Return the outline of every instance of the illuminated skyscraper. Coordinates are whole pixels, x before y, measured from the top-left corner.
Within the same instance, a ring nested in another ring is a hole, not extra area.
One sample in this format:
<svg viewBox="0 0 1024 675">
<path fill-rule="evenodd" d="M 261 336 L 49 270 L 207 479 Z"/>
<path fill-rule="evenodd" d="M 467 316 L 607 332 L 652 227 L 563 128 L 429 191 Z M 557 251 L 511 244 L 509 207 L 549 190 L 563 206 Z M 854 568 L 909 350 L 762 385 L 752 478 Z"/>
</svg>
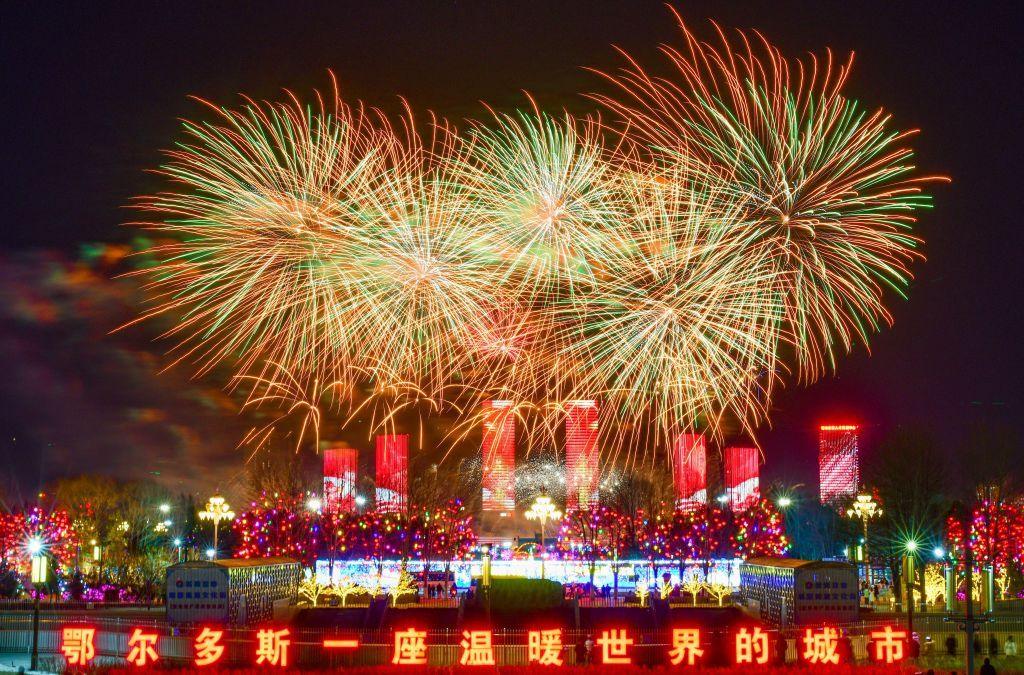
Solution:
<svg viewBox="0 0 1024 675">
<path fill-rule="evenodd" d="M 566 493 L 568 509 L 585 508 L 597 502 L 600 471 L 598 444 L 598 408 L 596 402 L 592 400 L 569 401 L 566 416 Z"/>
<path fill-rule="evenodd" d="M 677 507 L 685 509 L 694 509 L 707 503 L 707 460 L 705 439 L 702 434 L 682 433 L 677 436 L 673 450 L 673 478 Z"/>
<path fill-rule="evenodd" d="M 376 440 L 376 509 L 381 512 L 405 512 L 408 504 L 408 444 L 409 436 L 405 434 L 394 434 L 390 435 L 377 435 Z"/>
<path fill-rule="evenodd" d="M 329 513 L 350 513 L 355 512 L 355 503 L 358 457 L 358 450 L 351 448 L 331 448 L 324 451 L 323 458 L 323 498 L 325 511 Z"/>
<path fill-rule="evenodd" d="M 512 401 L 497 400 L 484 402 L 485 410 L 482 443 L 482 506 L 485 511 L 511 512 L 515 506 L 515 485 L 514 481 L 515 459 L 515 418 L 512 412 Z"/>
<path fill-rule="evenodd" d="M 760 498 L 759 475 L 760 454 L 758 449 L 754 447 L 727 447 L 724 452 L 725 465 L 724 469 L 725 487 L 726 493 L 730 507 L 734 512 L 742 511 Z"/>
<path fill-rule="evenodd" d="M 859 425 L 821 425 L 819 431 L 819 471 L 821 503 L 835 506 L 855 497 L 859 483 L 858 440 Z"/>
</svg>

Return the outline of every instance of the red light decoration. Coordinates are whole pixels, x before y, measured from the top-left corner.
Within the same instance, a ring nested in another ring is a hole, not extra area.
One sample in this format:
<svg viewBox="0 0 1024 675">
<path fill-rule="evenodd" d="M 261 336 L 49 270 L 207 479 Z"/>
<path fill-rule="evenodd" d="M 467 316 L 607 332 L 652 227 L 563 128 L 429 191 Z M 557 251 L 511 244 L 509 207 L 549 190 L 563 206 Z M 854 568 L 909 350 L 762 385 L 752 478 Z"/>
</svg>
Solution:
<svg viewBox="0 0 1024 675">
<path fill-rule="evenodd" d="M 155 632 L 145 632 L 140 628 L 135 628 L 128 641 L 129 652 L 126 658 L 128 662 L 138 667 L 142 667 L 157 661 L 159 657 L 155 649 L 158 637 Z"/>
<path fill-rule="evenodd" d="M 357 649 L 359 646 L 359 639 L 349 639 L 338 638 L 334 639 L 323 639 L 323 647 L 329 649 Z"/>
<path fill-rule="evenodd" d="M 569 401 L 566 416 L 566 490 L 568 510 L 588 507 L 597 501 L 598 493 L 600 459 L 597 445 L 598 427 L 598 408 L 596 402 L 592 400 Z"/>
<path fill-rule="evenodd" d="M 485 413 L 483 425 L 482 456 L 482 509 L 489 511 L 512 511 L 515 506 L 515 488 L 514 481 L 515 459 L 515 420 L 512 401 L 495 400 L 484 402 Z"/>
<path fill-rule="evenodd" d="M 859 425 L 822 425 L 819 429 L 819 463 L 820 497 L 822 504 L 836 505 L 855 496 L 859 482 L 858 439 Z"/>
<path fill-rule="evenodd" d="M 727 447 L 725 451 L 725 487 L 730 506 L 733 512 L 738 512 L 743 510 L 760 498 L 759 477 L 759 470 L 760 454 L 757 448 L 749 447 Z"/>
<path fill-rule="evenodd" d="M 395 665 L 427 665 L 426 631 L 421 631 L 414 628 L 410 628 L 404 631 L 396 631 L 394 635 L 394 650 L 391 663 Z"/>
<path fill-rule="evenodd" d="M 562 666 L 564 662 L 561 657 L 562 647 L 562 629 L 549 629 L 547 630 L 528 630 L 528 661 L 542 665 Z"/>
<path fill-rule="evenodd" d="M 223 631 L 209 628 L 204 626 L 201 631 L 194 640 L 195 665 L 199 667 L 212 665 L 218 662 L 222 657 L 226 648 L 221 642 L 223 635 Z"/>
<path fill-rule="evenodd" d="M 351 448 L 332 448 L 324 451 L 323 464 L 323 487 L 324 509 L 327 513 L 352 513 L 356 511 L 355 501 L 358 466 L 358 450 Z"/>
<path fill-rule="evenodd" d="M 465 630 L 460 645 L 462 652 L 459 663 L 464 666 L 495 666 L 495 661 L 492 642 L 493 638 L 492 632 L 488 630 L 475 630 L 471 631 Z"/>
<path fill-rule="evenodd" d="M 632 658 L 629 654 L 629 648 L 635 641 L 629 637 L 626 629 L 603 630 L 595 643 L 601 648 L 602 663 L 612 665 L 627 665 L 632 663 Z"/>
<path fill-rule="evenodd" d="M 405 434 L 391 434 L 376 436 L 376 510 L 385 513 L 405 513 L 408 502 L 408 444 L 409 436 Z"/>
<path fill-rule="evenodd" d="M 95 639 L 96 629 L 92 627 L 76 627 L 63 627 L 60 650 L 65 657 L 68 665 L 86 667 L 95 659 Z"/>
<path fill-rule="evenodd" d="M 772 501 L 765 499 L 758 499 L 733 517 L 730 552 L 741 558 L 764 556 L 778 557 L 784 555 L 790 546 L 790 541 L 786 534 L 784 518 Z"/>
<path fill-rule="evenodd" d="M 290 644 L 289 636 L 291 632 L 287 629 L 276 630 L 270 629 L 262 629 L 257 632 L 257 640 L 256 661 L 257 665 L 264 664 L 284 668 L 288 667 L 288 648 Z"/>
<path fill-rule="evenodd" d="M 762 665 L 767 663 L 770 657 L 768 635 L 757 626 L 752 629 L 742 628 L 735 634 L 735 664 L 755 664 Z"/>
<path fill-rule="evenodd" d="M 869 636 L 874 648 L 873 656 L 875 661 L 892 664 L 902 661 L 905 657 L 905 645 L 907 638 L 907 631 L 894 631 L 891 626 L 885 626 L 883 630 L 870 632 Z"/>
<path fill-rule="evenodd" d="M 681 433 L 676 438 L 673 450 L 673 475 L 677 507 L 685 509 L 698 508 L 707 503 L 707 467 L 706 444 L 703 434 Z"/>
<path fill-rule="evenodd" d="M 694 666 L 699 658 L 703 656 L 704 652 L 700 647 L 700 630 L 696 628 L 680 628 L 672 630 L 672 648 L 669 653 L 670 663 L 675 666 L 684 663 L 689 666 Z"/>
<path fill-rule="evenodd" d="M 812 665 L 838 665 L 840 661 L 838 652 L 839 640 L 838 631 L 831 627 L 825 627 L 820 630 L 807 628 L 802 639 L 804 646 L 802 654 L 803 660 Z"/>
</svg>

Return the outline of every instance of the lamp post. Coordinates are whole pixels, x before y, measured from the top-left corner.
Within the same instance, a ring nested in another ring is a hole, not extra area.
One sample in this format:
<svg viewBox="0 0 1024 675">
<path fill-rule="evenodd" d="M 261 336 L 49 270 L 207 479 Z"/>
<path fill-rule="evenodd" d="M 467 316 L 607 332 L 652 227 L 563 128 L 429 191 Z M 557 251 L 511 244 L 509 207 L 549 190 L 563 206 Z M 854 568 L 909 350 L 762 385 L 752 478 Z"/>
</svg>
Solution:
<svg viewBox="0 0 1024 675">
<path fill-rule="evenodd" d="M 204 510 L 198 513 L 200 520 L 211 520 L 214 526 L 213 553 L 210 559 L 215 559 L 218 545 L 218 530 L 219 524 L 222 520 L 229 521 L 234 520 L 235 514 L 230 508 L 223 496 L 215 495 L 208 500 Z"/>
<path fill-rule="evenodd" d="M 546 555 L 546 541 L 545 532 L 546 524 L 549 519 L 556 520 L 562 517 L 562 513 L 547 495 L 540 495 L 535 500 L 529 509 L 524 514 L 527 519 L 539 521 L 541 532 L 541 545 L 542 549 L 541 562 L 541 578 L 545 579 L 546 571 L 545 567 Z"/>
<path fill-rule="evenodd" d="M 847 516 L 851 518 L 858 518 L 862 521 L 864 540 L 864 545 L 865 577 L 869 585 L 872 583 L 871 570 L 868 543 L 868 523 L 871 519 L 882 515 L 882 510 L 870 494 L 862 494 L 857 495 L 855 500 L 851 506 L 847 511 Z"/>
<path fill-rule="evenodd" d="M 914 562 L 919 543 L 915 540 L 911 539 L 906 542 L 905 547 L 904 563 L 903 567 L 904 581 L 906 588 L 906 592 L 908 619 L 908 631 L 910 635 L 911 645 L 913 642 L 914 627 L 913 620 L 913 606 L 914 602 L 913 593 L 913 579 L 915 572 Z"/>
<path fill-rule="evenodd" d="M 31 557 L 31 579 L 34 589 L 33 616 L 33 630 L 30 669 L 34 671 L 38 670 L 38 646 L 40 611 L 39 587 L 47 581 L 47 558 L 45 554 L 43 541 L 38 537 L 31 537 L 27 544 L 27 549 Z"/>
</svg>

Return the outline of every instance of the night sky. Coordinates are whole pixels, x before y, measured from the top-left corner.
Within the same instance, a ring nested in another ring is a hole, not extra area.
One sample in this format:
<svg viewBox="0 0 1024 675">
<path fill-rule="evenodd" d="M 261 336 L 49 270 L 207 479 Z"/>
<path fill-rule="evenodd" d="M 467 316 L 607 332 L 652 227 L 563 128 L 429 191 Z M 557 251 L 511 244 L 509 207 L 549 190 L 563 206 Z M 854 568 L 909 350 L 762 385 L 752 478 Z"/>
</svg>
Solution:
<svg viewBox="0 0 1024 675">
<path fill-rule="evenodd" d="M 610 45 L 617 44 L 653 66 L 658 42 L 680 43 L 672 16 L 660 2 L 380 2 L 278 3 L 260 9 L 256 3 L 79 3 L 5 3 L 0 13 L 4 93 L 2 247 L 0 258 L 0 393 L 0 469 L 29 493 L 38 481 L 90 469 L 135 476 L 157 473 L 169 482 L 222 480 L 241 465 L 232 445 L 245 425 L 213 382 L 189 383 L 187 370 L 160 375 L 166 346 L 144 329 L 106 335 L 137 309 L 133 288 L 113 279 L 123 249 L 82 244 L 129 242 L 129 198 L 161 187 L 145 170 L 160 163 L 159 151 L 178 137 L 179 119 L 204 114 L 189 94 L 234 106 L 241 91 L 255 98 L 278 99 L 284 86 L 304 96 L 329 85 L 328 68 L 337 74 L 344 95 L 392 109 L 403 94 L 417 111 L 431 109 L 453 119 L 482 114 L 481 100 L 503 108 L 522 104 L 525 89 L 549 109 L 591 110 L 593 106 L 577 94 L 603 86 L 583 65 L 611 69 L 621 62 Z M 893 300 L 894 327 L 873 338 L 870 358 L 862 347 L 840 362 L 838 375 L 805 389 L 792 385 L 777 398 L 772 429 L 763 431 L 767 476 L 814 482 L 815 428 L 820 420 L 864 422 L 867 461 L 880 439 L 896 425 L 923 425 L 937 435 L 951 458 L 959 452 L 969 429 L 980 423 L 1015 426 L 1020 419 L 1022 370 L 1020 354 L 1023 226 L 1021 31 L 1011 3 L 863 2 L 769 2 L 687 2 L 676 5 L 693 30 L 711 38 L 710 18 L 726 27 L 757 28 L 791 57 L 827 48 L 858 54 L 847 94 L 892 113 L 897 127 L 922 129 L 914 143 L 922 173 L 949 175 L 953 184 L 934 186 L 935 210 L 922 214 L 919 227 L 928 261 L 917 266 L 909 301 Z"/>
</svg>

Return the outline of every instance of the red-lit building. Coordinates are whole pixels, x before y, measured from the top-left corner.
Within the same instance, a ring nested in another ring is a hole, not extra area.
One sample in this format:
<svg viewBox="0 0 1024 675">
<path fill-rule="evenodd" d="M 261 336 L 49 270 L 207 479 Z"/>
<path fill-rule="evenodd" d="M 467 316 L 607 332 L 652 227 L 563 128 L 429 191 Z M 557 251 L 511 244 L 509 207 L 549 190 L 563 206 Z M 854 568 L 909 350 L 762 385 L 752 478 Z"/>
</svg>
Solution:
<svg viewBox="0 0 1024 675">
<path fill-rule="evenodd" d="M 703 434 L 681 433 L 676 438 L 673 450 L 673 478 L 677 507 L 685 509 L 695 509 L 707 503 L 707 456 L 705 439 Z"/>
<path fill-rule="evenodd" d="M 324 451 L 323 458 L 323 486 L 324 508 L 327 513 L 351 513 L 356 511 L 356 505 L 355 500 L 357 479 L 358 451 L 352 448 L 331 448 Z"/>
<path fill-rule="evenodd" d="M 511 512 L 515 506 L 515 484 L 514 480 L 515 460 L 515 420 L 512 401 L 496 400 L 484 402 L 485 411 L 481 452 L 482 456 L 482 508 L 486 511 Z"/>
<path fill-rule="evenodd" d="M 856 496 L 859 480 L 858 439 L 859 426 L 851 424 L 823 425 L 819 427 L 819 464 L 820 498 L 822 504 L 837 505 Z"/>
<path fill-rule="evenodd" d="M 405 512 L 408 505 L 408 444 L 409 436 L 405 434 L 391 434 L 376 436 L 376 509 L 381 512 Z"/>
<path fill-rule="evenodd" d="M 758 449 L 754 447 L 727 447 L 724 452 L 725 463 L 724 467 L 725 489 L 731 509 L 735 512 L 742 511 L 760 498 L 759 475 L 760 454 Z"/>
<path fill-rule="evenodd" d="M 600 469 L 598 443 L 598 407 L 596 401 L 590 400 L 569 401 L 566 416 L 566 496 L 568 509 L 583 508 L 596 503 L 598 496 Z"/>
</svg>

